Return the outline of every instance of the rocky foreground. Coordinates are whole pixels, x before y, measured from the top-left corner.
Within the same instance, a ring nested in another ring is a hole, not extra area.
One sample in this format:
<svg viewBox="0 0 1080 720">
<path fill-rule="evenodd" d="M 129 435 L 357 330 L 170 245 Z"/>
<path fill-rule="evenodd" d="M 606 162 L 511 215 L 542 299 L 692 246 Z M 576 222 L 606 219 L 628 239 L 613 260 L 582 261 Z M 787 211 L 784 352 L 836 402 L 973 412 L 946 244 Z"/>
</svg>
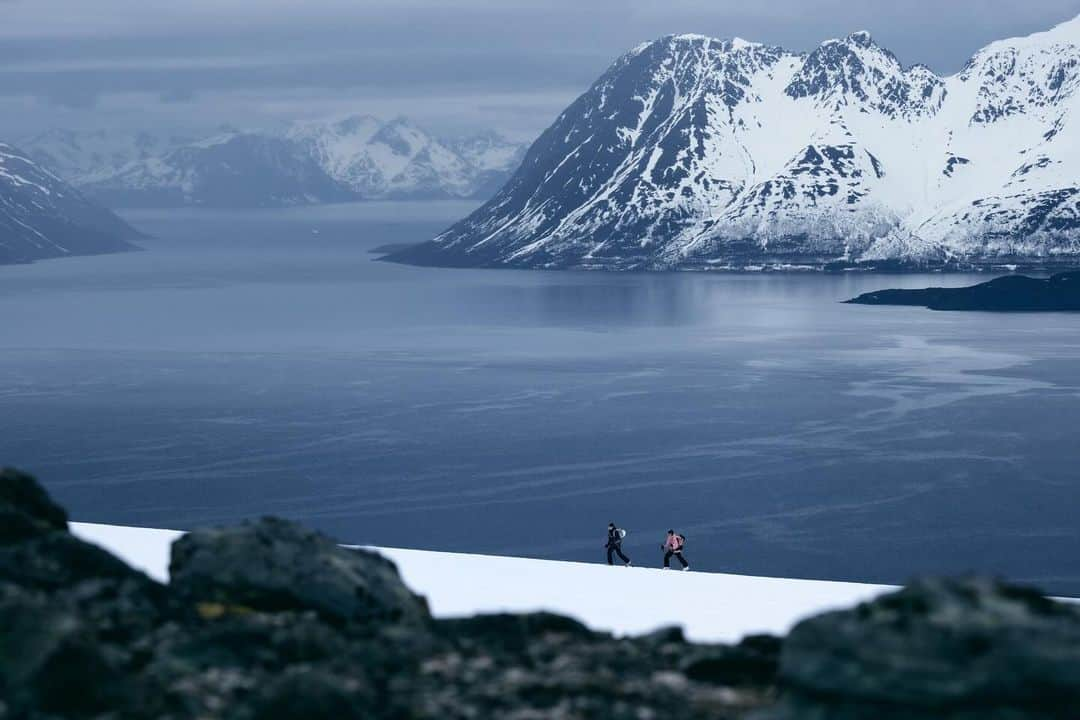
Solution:
<svg viewBox="0 0 1080 720">
<path fill-rule="evenodd" d="M 1007 720 L 1075 718 L 1080 707 L 1080 610 L 1030 591 L 985 580 L 925 580 L 853 609 L 825 614 L 802 622 L 787 638 L 749 637 L 736 646 L 690 644 L 676 628 L 637 638 L 615 638 L 554 614 L 494 615 L 435 621 L 423 601 L 402 583 L 393 564 L 374 553 L 340 547 L 330 539 L 281 519 L 268 518 L 230 528 L 194 531 L 173 544 L 169 586 L 158 584 L 99 548 L 69 534 L 66 514 L 28 474 L 0 471 L 0 719 L 15 718 L 607 718 L 893 719 Z"/>
</svg>

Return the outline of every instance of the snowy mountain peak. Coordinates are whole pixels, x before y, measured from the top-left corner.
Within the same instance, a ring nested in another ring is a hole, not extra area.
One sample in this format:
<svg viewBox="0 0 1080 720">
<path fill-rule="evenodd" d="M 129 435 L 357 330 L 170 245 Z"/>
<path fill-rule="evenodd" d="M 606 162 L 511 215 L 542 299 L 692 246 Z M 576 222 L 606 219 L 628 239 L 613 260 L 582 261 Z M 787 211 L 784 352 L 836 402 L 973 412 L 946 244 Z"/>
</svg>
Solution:
<svg viewBox="0 0 1080 720">
<path fill-rule="evenodd" d="M 410 158 L 426 148 L 430 142 L 430 138 L 405 118 L 399 117 L 392 120 L 377 131 L 370 141 L 373 144 L 382 144 L 386 146 L 396 155 Z"/>
<path fill-rule="evenodd" d="M 715 49 L 722 49 L 726 51 L 743 49 L 749 47 L 761 47 L 760 43 L 753 42 L 737 37 L 726 39 L 720 39 L 696 33 L 684 33 L 664 36 L 651 43 L 645 43 L 644 46 L 659 44 L 663 46 L 685 46 L 692 45 L 705 46 Z"/>
<path fill-rule="evenodd" d="M 851 43 L 855 44 L 862 47 L 869 48 L 875 44 L 869 31 L 865 30 L 860 30 L 852 33 L 847 36 L 846 40 Z"/>
<path fill-rule="evenodd" d="M 975 54 L 958 76 L 960 80 L 972 86 L 977 93 L 977 102 L 970 119 L 974 123 L 992 123 L 1017 115 L 1028 115 L 1051 121 L 1059 115 L 1061 106 L 1075 96 L 1080 82 L 1080 17 L 1045 32 L 994 42 Z"/>
<path fill-rule="evenodd" d="M 786 89 L 787 94 L 794 98 L 814 97 L 820 102 L 829 102 L 843 105 L 855 103 L 890 116 L 934 113 L 940 102 L 944 82 L 923 65 L 906 71 L 891 52 L 875 44 L 867 31 L 859 31 L 842 40 L 827 41 L 810 53 Z"/>
<path fill-rule="evenodd" d="M 1080 20 L 1045 33 L 988 45 L 957 75 L 942 78 L 921 64 L 906 68 L 864 30 L 824 43 L 805 55 L 763 45 L 691 35 L 666 36 L 621 57 L 539 137 L 527 153 L 520 169 L 491 201 L 428 244 L 400 255 L 402 261 L 433 264 L 628 269 L 707 268 L 875 263 L 894 260 L 914 264 L 1063 263 L 1080 259 L 1080 34 Z"/>
<path fill-rule="evenodd" d="M 704 43 L 706 44 L 715 42 L 714 38 L 702 34 L 692 33 L 684 33 L 680 34 L 671 34 L 663 37 L 658 42 L 673 44 L 699 44 Z"/>
<path fill-rule="evenodd" d="M 507 142 L 493 133 L 460 140 L 444 140 L 422 129 L 407 118 L 399 116 L 385 123 L 367 116 L 359 116 L 333 124 L 310 123 L 289 134 L 298 142 L 325 168 L 329 175 L 363 198 L 406 198 L 473 197 L 492 193 L 520 161 L 523 149 L 519 144 Z"/>
<path fill-rule="evenodd" d="M 369 115 L 352 115 L 335 122 L 332 127 L 338 132 L 344 134 L 360 134 L 369 136 L 375 132 L 380 125 L 379 120 Z"/>
</svg>

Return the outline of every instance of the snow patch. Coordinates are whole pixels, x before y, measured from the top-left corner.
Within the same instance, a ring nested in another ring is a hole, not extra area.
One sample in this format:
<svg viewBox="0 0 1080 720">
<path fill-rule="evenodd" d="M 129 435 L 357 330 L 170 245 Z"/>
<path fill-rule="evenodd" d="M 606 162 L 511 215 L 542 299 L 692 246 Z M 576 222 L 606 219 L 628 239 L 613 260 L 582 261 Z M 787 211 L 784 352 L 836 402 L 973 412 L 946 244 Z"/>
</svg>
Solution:
<svg viewBox="0 0 1080 720">
<path fill-rule="evenodd" d="M 761 577 L 644 568 L 389 548 L 373 548 L 395 562 L 405 583 L 427 599 L 435 617 L 457 617 L 478 613 L 550 611 L 574 617 L 594 629 L 621 634 L 642 634 L 665 626 L 682 625 L 689 639 L 700 642 L 734 642 L 744 636 L 759 633 L 785 634 L 799 619 L 832 609 L 849 607 L 894 588 L 880 585 Z M 160 582 L 168 579 L 169 545 L 184 533 L 177 531 L 71 522 L 71 531 L 82 539 L 105 548 Z"/>
</svg>

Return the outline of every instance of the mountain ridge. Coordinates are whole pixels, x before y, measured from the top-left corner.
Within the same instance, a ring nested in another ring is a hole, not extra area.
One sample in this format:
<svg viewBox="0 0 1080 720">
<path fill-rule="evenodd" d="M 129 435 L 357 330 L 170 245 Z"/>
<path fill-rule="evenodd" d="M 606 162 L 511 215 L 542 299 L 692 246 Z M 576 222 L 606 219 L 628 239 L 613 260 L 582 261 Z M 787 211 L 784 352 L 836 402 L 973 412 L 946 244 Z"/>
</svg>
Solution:
<svg viewBox="0 0 1080 720">
<path fill-rule="evenodd" d="M 621 55 L 530 147 L 520 169 L 488 203 L 428 243 L 391 256 L 391 260 L 434 265 L 632 270 L 866 267 L 952 268 L 1019 264 L 1072 265 L 1080 254 L 1080 198 L 1075 177 L 1080 169 L 1080 18 L 1031 37 L 997 41 L 978 51 L 959 73 L 940 77 L 919 63 L 906 67 L 865 30 L 831 40 L 804 54 L 739 39 L 719 40 L 699 35 L 668 35 Z"/>
<path fill-rule="evenodd" d="M 31 262 L 35 260 L 80 255 L 104 254 L 139 249 L 132 241 L 140 237 L 140 233 L 114 214 L 90 201 L 77 190 L 36 164 L 14 146 L 0 142 L 0 265 Z"/>
<path fill-rule="evenodd" d="M 26 140 L 28 151 L 35 159 L 72 183 L 89 196 L 114 207 L 274 207 L 368 200 L 482 199 L 498 188 L 520 160 L 521 146 L 491 132 L 462 138 L 443 139 L 420 128 L 403 116 L 384 122 L 370 116 L 354 115 L 337 120 L 297 123 L 283 130 L 240 130 L 227 126 L 208 133 L 181 133 L 159 136 L 148 133 L 47 131 Z"/>
</svg>

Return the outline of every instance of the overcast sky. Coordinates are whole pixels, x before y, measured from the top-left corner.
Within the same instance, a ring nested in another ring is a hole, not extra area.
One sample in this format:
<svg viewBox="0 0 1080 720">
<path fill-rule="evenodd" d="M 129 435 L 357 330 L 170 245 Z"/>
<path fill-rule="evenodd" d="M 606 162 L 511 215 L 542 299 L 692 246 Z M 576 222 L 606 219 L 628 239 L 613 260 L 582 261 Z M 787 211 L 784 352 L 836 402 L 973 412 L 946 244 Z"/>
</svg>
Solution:
<svg viewBox="0 0 1080 720">
<path fill-rule="evenodd" d="M 492 128 L 524 140 L 541 130 L 618 55 L 642 41 L 670 33 L 693 32 L 719 37 L 742 37 L 805 52 L 826 39 L 865 28 L 906 65 L 922 62 L 943 73 L 956 72 L 974 51 L 993 39 L 1036 32 L 1080 14 L 1079 0 L 705 0 L 249 0 L 0 0 L 0 139 L 17 138 L 35 130 L 50 127 L 186 128 L 227 123 L 243 127 L 268 127 L 291 120 L 363 112 L 387 118 L 401 114 L 443 133 Z"/>
</svg>

